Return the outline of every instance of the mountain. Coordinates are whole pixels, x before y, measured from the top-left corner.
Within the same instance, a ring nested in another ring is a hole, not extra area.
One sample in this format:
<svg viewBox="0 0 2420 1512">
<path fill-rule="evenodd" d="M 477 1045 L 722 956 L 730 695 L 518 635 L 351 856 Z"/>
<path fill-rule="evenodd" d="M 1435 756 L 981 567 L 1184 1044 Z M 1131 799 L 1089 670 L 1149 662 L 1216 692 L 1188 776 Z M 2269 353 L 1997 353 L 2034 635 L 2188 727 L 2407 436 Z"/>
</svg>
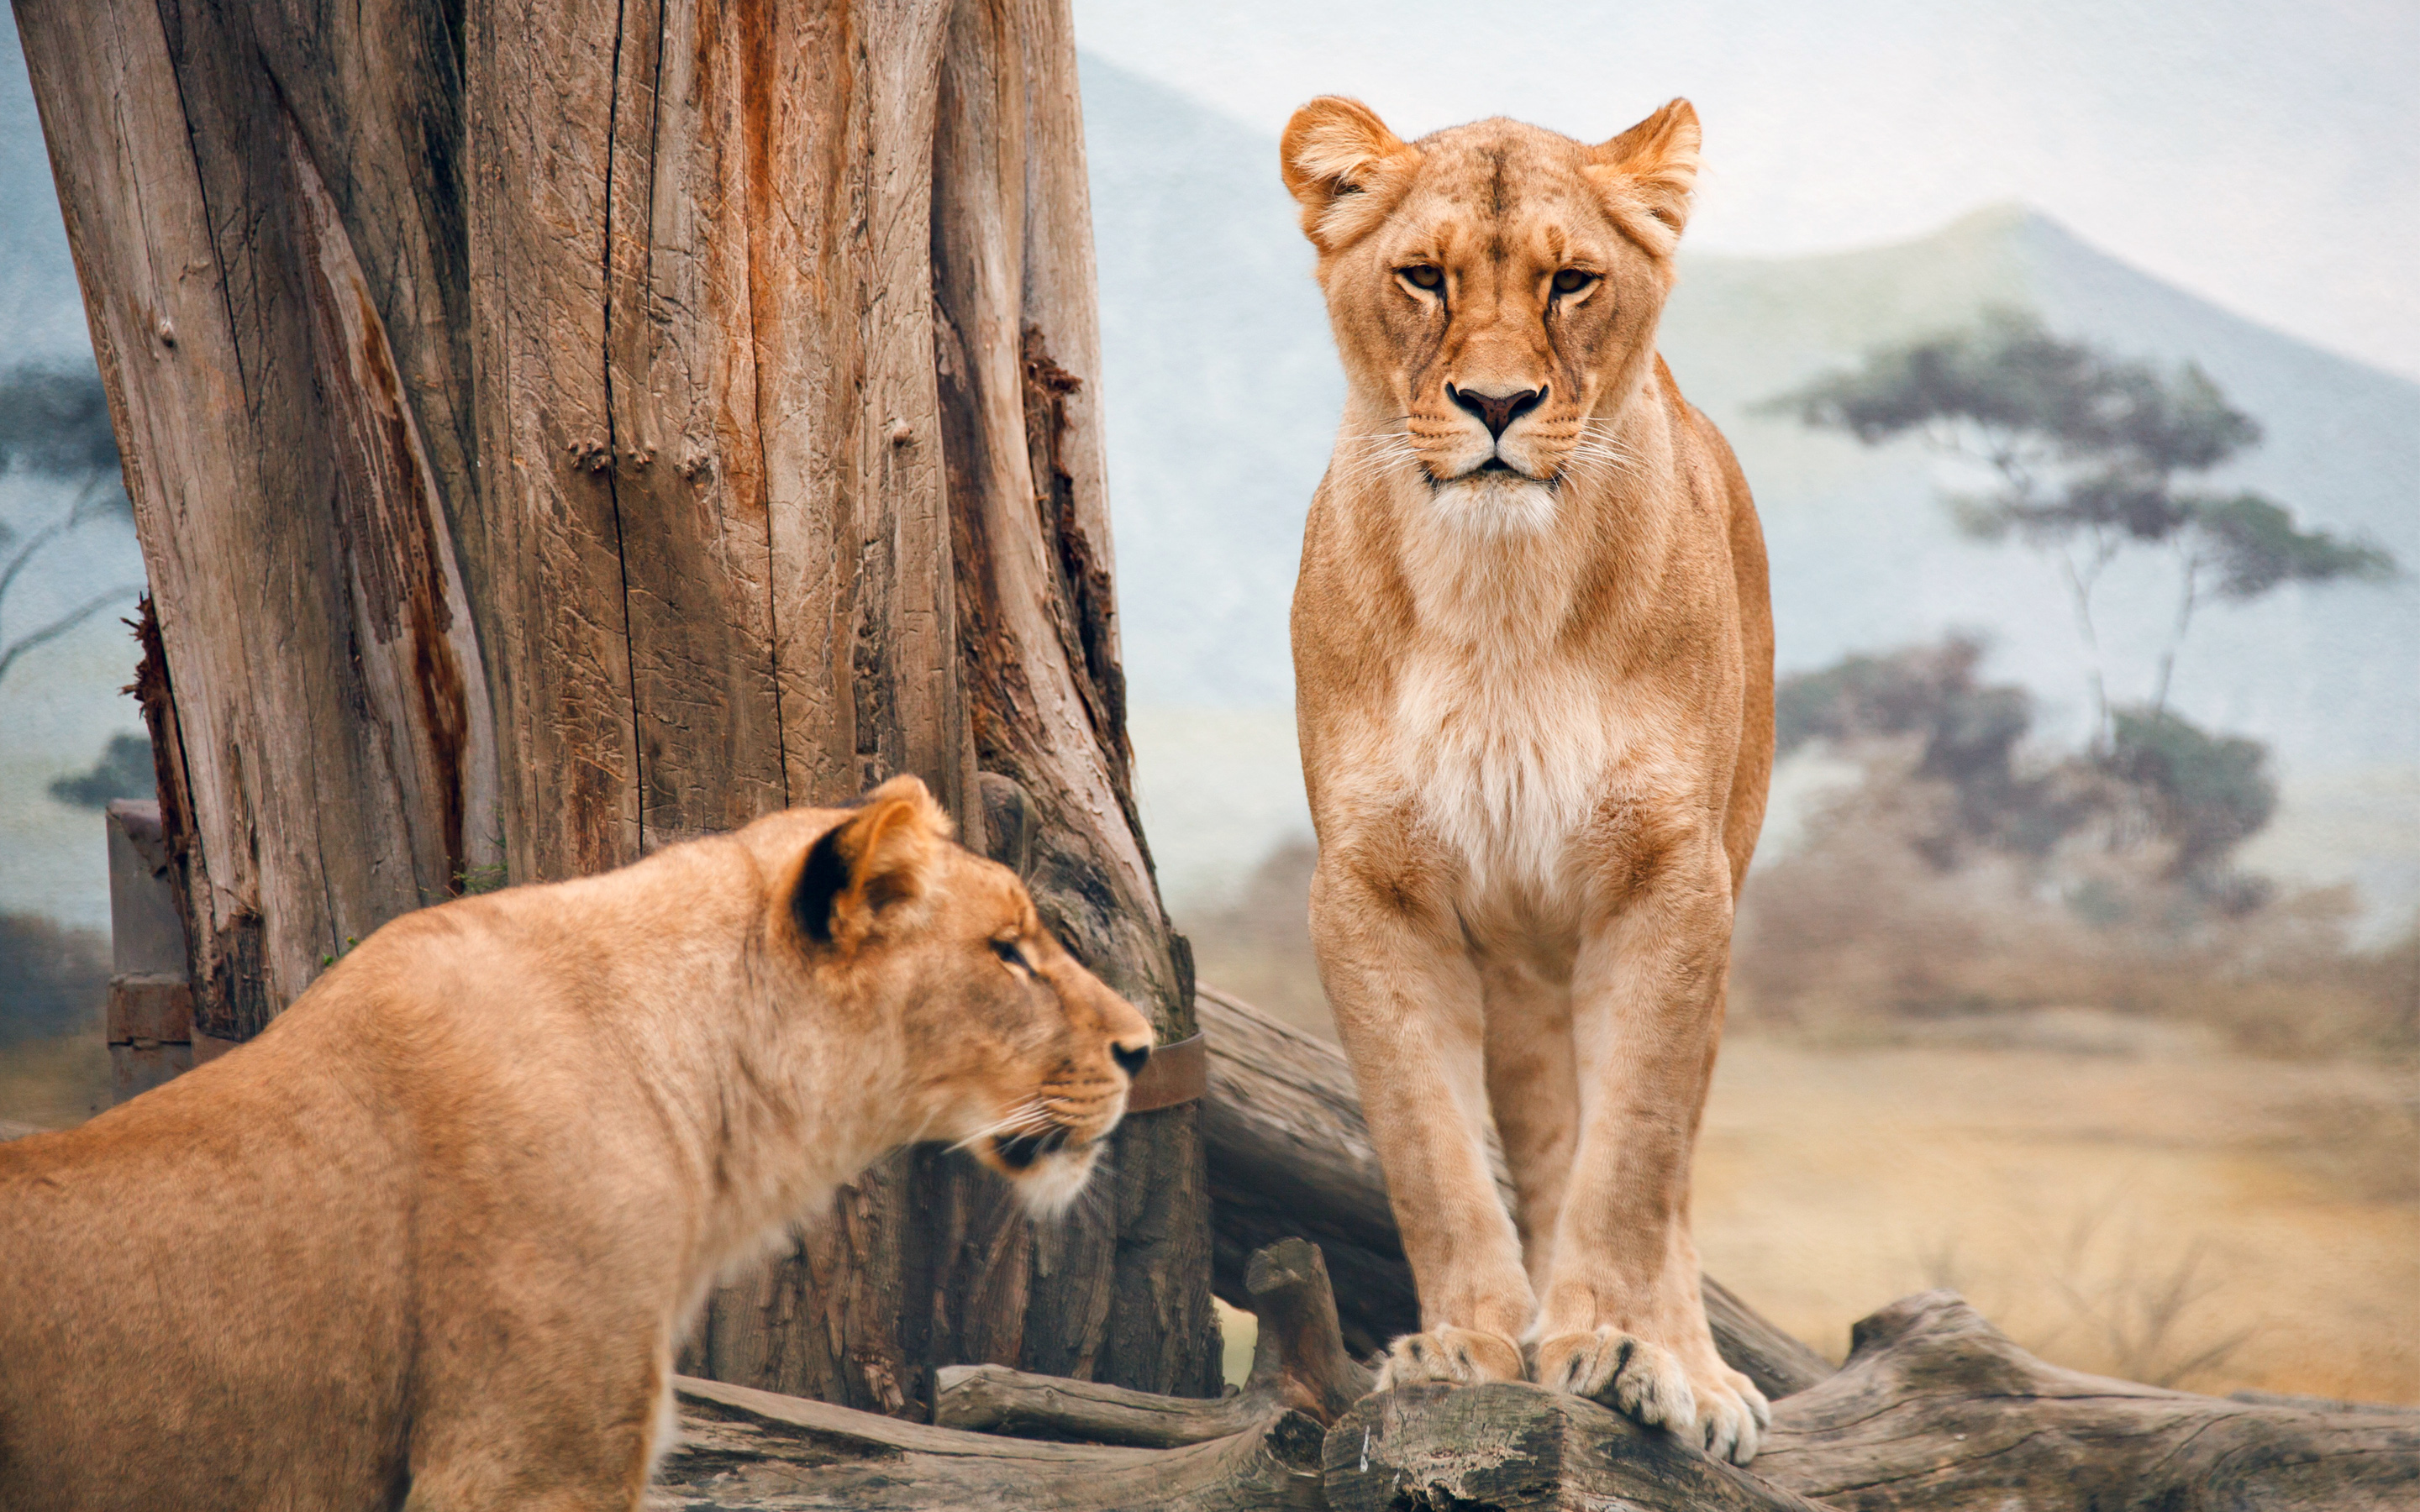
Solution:
<svg viewBox="0 0 2420 1512">
<path fill-rule="evenodd" d="M 2031 311 L 2052 329 L 2129 357 L 2198 364 L 2265 429 L 2265 443 L 2211 481 L 2267 491 L 2314 524 L 2376 540 L 2420 575 L 2420 386 L 2268 330 L 2125 266 L 2040 214 L 2008 206 L 1976 211 L 1914 242 L 1776 260 L 1684 255 L 1659 342 L 1683 389 L 1730 437 L 1758 496 L 1773 560 L 1779 663 L 1786 671 L 1966 628 L 1990 640 L 1989 672 L 2036 690 L 2047 737 L 2070 739 L 2082 729 L 2084 651 L 2055 568 L 2016 545 L 1982 546 L 1958 536 L 1940 500 L 1954 475 L 1913 440 L 1873 450 L 1758 410 L 1757 404 L 1889 342 L 1964 326 L 1994 307 Z M 1342 393 L 1322 305 L 1271 139 L 1166 87 L 1088 56 L 1082 74 L 1101 287 L 1106 420 L 1125 635 L 1146 816 L 1173 898 L 1226 891 L 1280 834 L 1308 828 L 1286 738 L 1292 687 L 1284 628 L 1305 508 L 1325 465 Z M 2382 587 L 2287 588 L 2251 606 L 2209 608 L 2197 618 L 2177 671 L 2174 702 L 2198 722 L 2268 741 L 2288 784 L 2286 810 L 2253 859 L 2307 878 L 2359 877 L 2374 904 L 2409 910 L 2420 886 L 2420 576 Z M 2175 589 L 2165 562 L 2113 567 L 2095 608 L 2116 697 L 2143 697 Z M 2341 837 L 2367 831 L 2369 847 L 2345 854 Z"/>
</svg>

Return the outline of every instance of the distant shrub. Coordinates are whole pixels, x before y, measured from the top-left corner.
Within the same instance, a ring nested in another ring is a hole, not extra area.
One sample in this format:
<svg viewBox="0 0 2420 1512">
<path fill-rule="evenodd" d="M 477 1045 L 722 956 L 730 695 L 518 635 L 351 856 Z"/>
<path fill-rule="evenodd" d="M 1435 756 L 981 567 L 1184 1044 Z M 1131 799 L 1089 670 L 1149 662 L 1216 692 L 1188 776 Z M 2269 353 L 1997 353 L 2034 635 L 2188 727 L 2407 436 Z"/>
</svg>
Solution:
<svg viewBox="0 0 2420 1512">
<path fill-rule="evenodd" d="M 99 1027 L 110 975 L 107 940 L 98 932 L 67 926 L 36 915 L 0 914 L 0 1044 L 50 1038 Z"/>
<path fill-rule="evenodd" d="M 94 766 L 83 773 L 51 781 L 48 791 L 55 800 L 73 807 L 100 810 L 117 799 L 150 798 L 156 795 L 157 781 L 151 747 L 147 735 L 114 734 Z"/>
</svg>

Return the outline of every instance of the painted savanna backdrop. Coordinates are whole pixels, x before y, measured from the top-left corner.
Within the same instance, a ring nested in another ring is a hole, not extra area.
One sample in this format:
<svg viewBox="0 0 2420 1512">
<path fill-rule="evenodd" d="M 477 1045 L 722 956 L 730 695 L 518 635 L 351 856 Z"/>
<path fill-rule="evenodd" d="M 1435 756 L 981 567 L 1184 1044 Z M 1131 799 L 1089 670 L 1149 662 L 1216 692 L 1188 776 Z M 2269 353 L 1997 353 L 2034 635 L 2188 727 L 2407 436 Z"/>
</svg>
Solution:
<svg viewBox="0 0 2420 1512">
<path fill-rule="evenodd" d="M 1342 385 L 1275 152 L 1287 113 L 1317 92 L 1358 95 L 1404 136 L 1497 112 L 1602 139 L 1678 92 L 1703 114 L 1708 164 L 1660 345 L 1683 389 L 1732 439 L 1759 499 L 1774 563 L 1784 760 L 1735 949 L 1733 1017 L 1700 1152 L 1696 1218 L 1709 1270 L 1835 1354 L 1854 1319 L 1900 1294 L 1952 1285 L 2050 1359 L 2178 1386 L 2420 1402 L 2420 306 L 2402 251 L 2420 237 L 2420 116 L 2389 58 L 2420 55 L 2410 11 L 2353 5 L 2321 17 L 2246 6 L 1597 6 L 1248 0 L 1206 13 L 1078 0 L 1088 137 L 1101 268 L 1112 493 L 1142 805 L 1165 891 L 1208 980 L 1328 1034 L 1303 920 L 1313 851 L 1295 752 L 1285 623 L 1307 501 L 1328 456 Z"/>
<path fill-rule="evenodd" d="M 1285 624 L 1304 510 L 1326 457 L 1342 387 L 1275 154 L 1285 113 L 1315 92 L 1357 93 L 1407 134 L 1500 111 L 1601 138 L 1682 92 L 1705 115 L 1709 164 L 1661 345 L 1683 388 L 1731 436 L 1759 496 L 1774 560 L 1786 759 L 1740 925 L 1732 1024 L 1700 1154 L 1697 1222 L 1709 1267 L 1786 1325 L 1837 1354 L 1853 1319 L 1922 1286 L 1958 1286 L 2028 1346 L 2059 1362 L 2189 1387 L 2420 1402 L 2420 307 L 2404 250 L 2420 239 L 2420 114 L 2398 74 L 2420 42 L 2409 8 L 2100 5 L 1610 8 L 1252 0 L 1207 10 L 1083 0 L 1077 10 L 1098 251 L 1119 585 L 1144 814 L 1164 889 L 1208 980 L 1329 1033 L 1302 922 L 1311 847 L 1294 746 Z M 149 789 L 125 617 L 143 579 L 14 30 L 0 64 L 0 1121 L 72 1122 L 108 1095 L 97 1014 L 109 964 L 101 808 Z"/>
</svg>

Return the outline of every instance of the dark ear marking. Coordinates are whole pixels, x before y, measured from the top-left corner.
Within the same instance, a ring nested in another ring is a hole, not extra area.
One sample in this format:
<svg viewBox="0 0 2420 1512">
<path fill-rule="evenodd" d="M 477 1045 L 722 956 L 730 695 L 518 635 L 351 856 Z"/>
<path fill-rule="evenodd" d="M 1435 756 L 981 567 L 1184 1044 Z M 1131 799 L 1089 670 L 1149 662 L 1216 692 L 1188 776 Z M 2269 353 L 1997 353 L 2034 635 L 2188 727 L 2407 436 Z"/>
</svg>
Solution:
<svg viewBox="0 0 2420 1512">
<path fill-rule="evenodd" d="M 793 916 L 803 933 L 820 946 L 832 943 L 831 924 L 834 900 L 850 885 L 852 864 L 843 849 L 842 835 L 849 825 L 845 820 L 822 835 L 808 851 L 791 899 Z"/>
</svg>

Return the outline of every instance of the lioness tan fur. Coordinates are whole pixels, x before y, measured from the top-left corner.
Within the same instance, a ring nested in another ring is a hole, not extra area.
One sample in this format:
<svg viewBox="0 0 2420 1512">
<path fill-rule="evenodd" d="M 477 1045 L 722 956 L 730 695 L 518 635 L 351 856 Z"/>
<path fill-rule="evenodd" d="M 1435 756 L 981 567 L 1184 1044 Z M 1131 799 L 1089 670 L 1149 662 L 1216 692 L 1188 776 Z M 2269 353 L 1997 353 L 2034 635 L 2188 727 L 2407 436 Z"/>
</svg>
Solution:
<svg viewBox="0 0 2420 1512">
<path fill-rule="evenodd" d="M 923 785 L 902 777 L 852 810 L 788 810 L 596 878 L 469 898 L 399 918 L 353 949 L 254 1041 L 78 1128 L 0 1146 L 0 1507 L 46 1508 L 634 1508 L 668 1433 L 673 1351 L 716 1277 L 827 1203 L 834 1188 L 891 1147 L 923 1138 L 967 1141 L 1044 1210 L 1077 1194 L 1152 1041 L 1146 1021 L 1054 943 L 1013 873 L 957 847 Z"/>
<path fill-rule="evenodd" d="M 1723 1020 L 1731 909 L 1763 812 L 1772 752 L 1772 637 L 1762 538 L 1745 482 L 1721 435 L 1683 400 L 1652 346 L 1698 167 L 1698 118 L 1681 100 L 1602 146 L 1497 118 L 1404 143 L 1358 102 L 1324 97 L 1295 114 L 1282 140 L 1282 169 L 1312 243 L 1349 388 L 1337 449 L 1310 513 L 1293 621 L 1301 748 L 1320 847 L 1311 898 L 1311 933 L 1417 1277 L 1424 1330 L 1391 1346 L 1386 1381 L 1533 1380 L 1596 1397 L 1744 1463 L 1755 1454 L 1767 1412 L 1753 1384 L 1717 1357 L 1706 1322 L 1689 1220 L 1689 1162 Z M 1491 1180 L 1484 1137 L 1493 1119 L 1519 1199 L 1508 1214 Z"/>
</svg>

